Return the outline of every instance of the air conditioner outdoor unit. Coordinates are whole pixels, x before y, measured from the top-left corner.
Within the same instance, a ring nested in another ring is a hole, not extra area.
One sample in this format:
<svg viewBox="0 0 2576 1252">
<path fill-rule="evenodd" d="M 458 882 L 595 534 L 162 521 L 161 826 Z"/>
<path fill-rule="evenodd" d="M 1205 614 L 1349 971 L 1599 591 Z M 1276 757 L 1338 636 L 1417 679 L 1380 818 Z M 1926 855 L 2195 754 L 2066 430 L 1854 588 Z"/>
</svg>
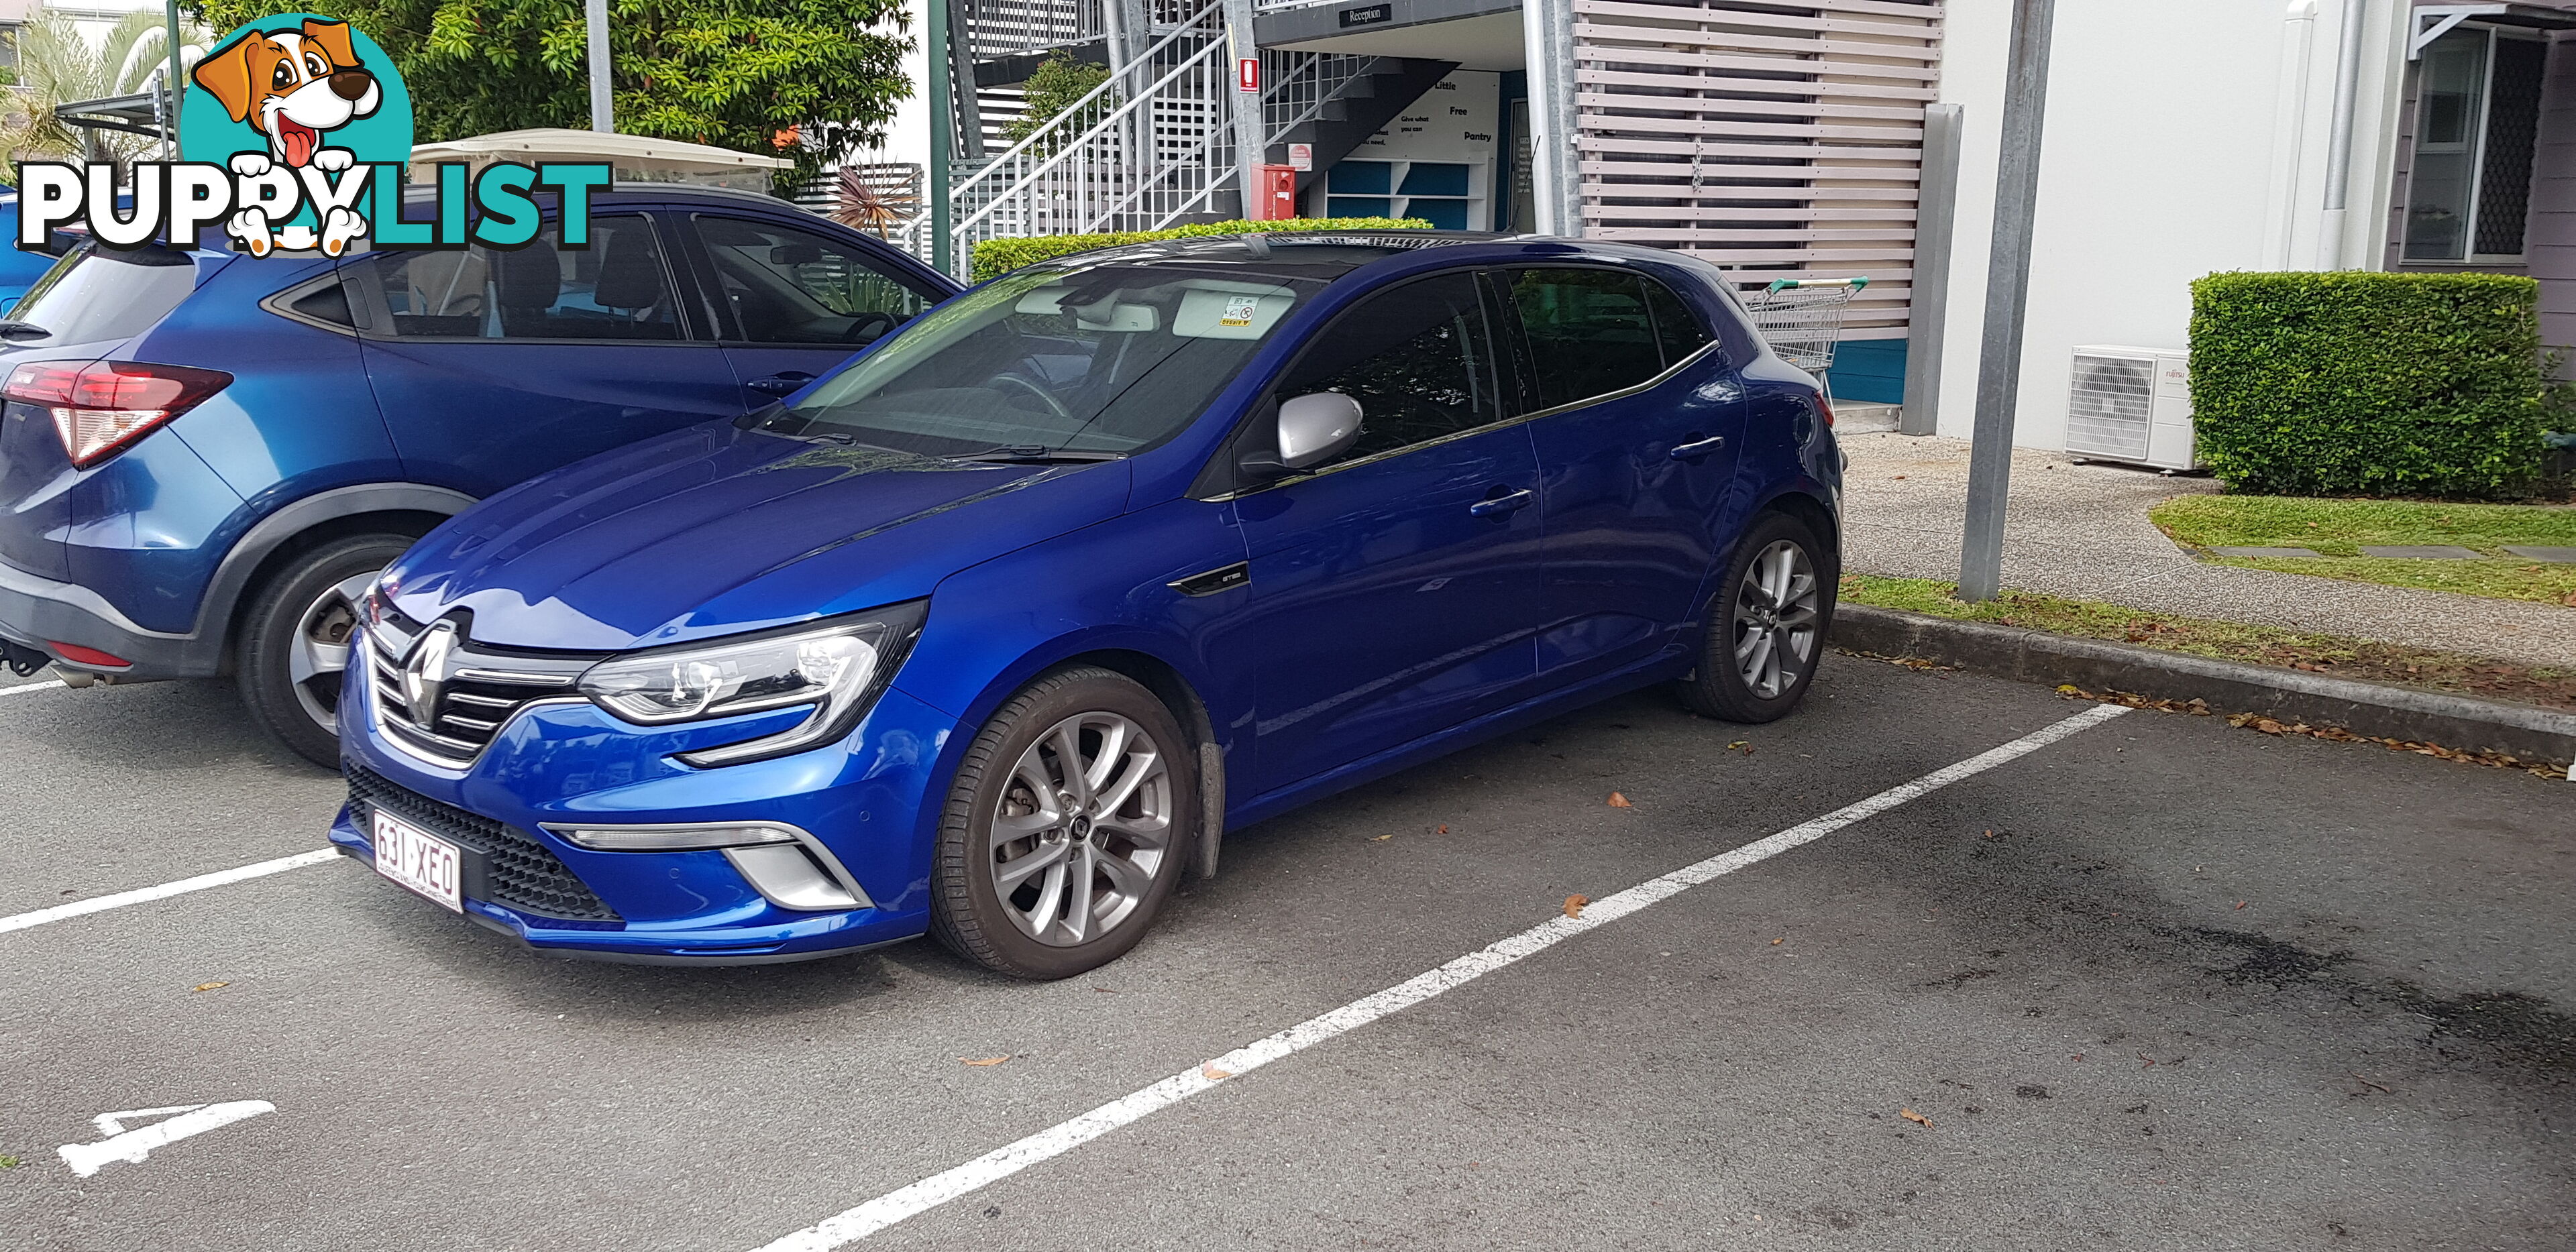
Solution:
<svg viewBox="0 0 2576 1252">
<path fill-rule="evenodd" d="M 2189 393 L 2189 362 L 2186 350 L 2111 346 L 2082 346 L 2074 349 L 2066 437 L 2068 454 L 2077 460 L 2098 459 L 2145 465 L 2172 472 L 2198 469 Z"/>
</svg>

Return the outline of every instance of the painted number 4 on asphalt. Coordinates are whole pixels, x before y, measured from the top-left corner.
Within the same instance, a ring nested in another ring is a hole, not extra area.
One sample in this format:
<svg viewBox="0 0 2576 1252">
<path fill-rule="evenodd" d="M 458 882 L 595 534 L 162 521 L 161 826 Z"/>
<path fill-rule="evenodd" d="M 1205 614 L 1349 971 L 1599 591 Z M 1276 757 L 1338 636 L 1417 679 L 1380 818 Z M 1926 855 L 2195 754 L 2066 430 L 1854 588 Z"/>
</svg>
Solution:
<svg viewBox="0 0 2576 1252">
<path fill-rule="evenodd" d="M 266 1101 L 248 1100 L 112 1112 L 99 1115 L 93 1120 L 103 1138 L 97 1142 L 60 1145 L 57 1153 L 77 1177 L 90 1177 L 111 1162 L 142 1163 L 154 1149 L 276 1110 L 274 1105 Z M 164 1119 L 127 1131 L 126 1120 L 158 1117 Z"/>
</svg>

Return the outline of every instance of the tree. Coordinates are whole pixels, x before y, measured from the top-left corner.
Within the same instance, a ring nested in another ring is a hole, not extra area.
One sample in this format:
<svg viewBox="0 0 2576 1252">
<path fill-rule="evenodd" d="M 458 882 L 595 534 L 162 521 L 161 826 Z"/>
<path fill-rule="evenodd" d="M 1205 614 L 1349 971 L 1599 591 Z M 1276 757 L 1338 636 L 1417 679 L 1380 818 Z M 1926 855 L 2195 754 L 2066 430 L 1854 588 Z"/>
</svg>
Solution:
<svg viewBox="0 0 2576 1252">
<path fill-rule="evenodd" d="M 1069 111 L 1110 76 L 1107 67 L 1074 61 L 1060 48 L 1048 54 L 1035 68 L 1026 82 L 1022 115 L 1000 128 L 1006 142 L 1016 144 L 1036 134 Z M 1117 93 L 1105 92 L 1082 107 L 1080 115 L 1069 123 L 1071 130 L 1038 145 L 1039 151 L 1051 151 L 1065 137 L 1088 130 L 1118 106 Z"/>
<path fill-rule="evenodd" d="M 912 94 L 900 60 L 913 44 L 902 0 L 610 0 L 612 90 L 618 130 L 624 133 L 695 142 L 793 159 L 781 188 L 804 185 L 826 163 L 881 139 L 899 101 Z M 427 143 L 532 127 L 586 127 L 589 123 L 586 31 L 581 0 L 351 0 L 318 8 L 308 0 L 187 0 L 218 31 L 277 13 L 322 11 L 350 22 L 386 49 L 412 95 L 418 140 Z"/>
<path fill-rule="evenodd" d="M 11 159 L 81 159 L 124 163 L 150 155 L 160 146 L 157 138 L 124 132 L 68 127 L 55 114 L 58 105 L 140 93 L 166 63 L 167 38 L 163 14 L 157 11 L 134 13 L 121 19 L 96 46 L 83 37 L 73 20 L 61 13 L 39 8 L 17 32 L 18 80 L 15 89 L 0 91 L 0 153 Z M 192 62 L 209 41 L 206 31 L 191 24 L 182 24 L 182 62 Z"/>
</svg>

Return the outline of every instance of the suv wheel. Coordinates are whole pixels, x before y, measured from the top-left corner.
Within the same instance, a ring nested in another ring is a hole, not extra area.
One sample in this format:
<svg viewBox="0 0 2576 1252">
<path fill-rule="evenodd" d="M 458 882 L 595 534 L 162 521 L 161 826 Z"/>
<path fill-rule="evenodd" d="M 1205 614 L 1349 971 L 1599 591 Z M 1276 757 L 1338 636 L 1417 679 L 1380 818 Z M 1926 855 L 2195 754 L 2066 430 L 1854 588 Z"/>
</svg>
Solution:
<svg viewBox="0 0 2576 1252">
<path fill-rule="evenodd" d="M 1839 575 L 1837 563 L 1805 524 L 1786 514 L 1768 513 L 1756 519 L 1741 540 L 1709 609 L 1701 655 L 1695 672 L 1678 686 L 1682 701 L 1693 713 L 1734 722 L 1763 723 L 1783 717 L 1797 705 L 1814 675 L 1825 646 Z"/>
<path fill-rule="evenodd" d="M 1032 980 L 1070 977 L 1107 963 L 1133 948 L 1177 883 L 1196 837 L 1199 789 L 1194 755 L 1170 711 L 1148 689 L 1110 670 L 1082 666 L 1047 675 L 1010 699 L 985 726 L 964 754 L 942 821 L 933 880 L 933 931 L 950 950 L 999 972 Z"/>
<path fill-rule="evenodd" d="M 255 721 L 281 743 L 317 765 L 337 769 L 339 762 L 336 714 L 343 677 L 349 668 L 359 600 L 375 577 L 411 544 L 411 538 L 393 534 L 368 534 L 333 540 L 298 556 L 264 583 L 249 607 L 235 644 L 237 685 Z"/>
</svg>

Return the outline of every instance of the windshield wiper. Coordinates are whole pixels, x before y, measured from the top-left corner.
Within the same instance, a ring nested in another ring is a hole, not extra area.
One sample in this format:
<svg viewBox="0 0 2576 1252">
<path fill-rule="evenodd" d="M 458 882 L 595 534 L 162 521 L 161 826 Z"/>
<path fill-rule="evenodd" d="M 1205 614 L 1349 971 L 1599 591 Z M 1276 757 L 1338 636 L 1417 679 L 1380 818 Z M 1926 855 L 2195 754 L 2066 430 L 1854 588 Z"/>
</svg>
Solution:
<svg viewBox="0 0 2576 1252">
<path fill-rule="evenodd" d="M 53 337 L 52 331 L 32 323 L 12 320 L 0 320 L 0 340 L 17 341 L 28 341 Z"/>
<path fill-rule="evenodd" d="M 955 455 L 945 459 L 977 462 L 1041 464 L 1058 463 L 1093 463 L 1124 459 L 1127 454 L 1092 450 L 1049 449 L 1039 445 L 1004 445 L 975 453 Z"/>
</svg>

